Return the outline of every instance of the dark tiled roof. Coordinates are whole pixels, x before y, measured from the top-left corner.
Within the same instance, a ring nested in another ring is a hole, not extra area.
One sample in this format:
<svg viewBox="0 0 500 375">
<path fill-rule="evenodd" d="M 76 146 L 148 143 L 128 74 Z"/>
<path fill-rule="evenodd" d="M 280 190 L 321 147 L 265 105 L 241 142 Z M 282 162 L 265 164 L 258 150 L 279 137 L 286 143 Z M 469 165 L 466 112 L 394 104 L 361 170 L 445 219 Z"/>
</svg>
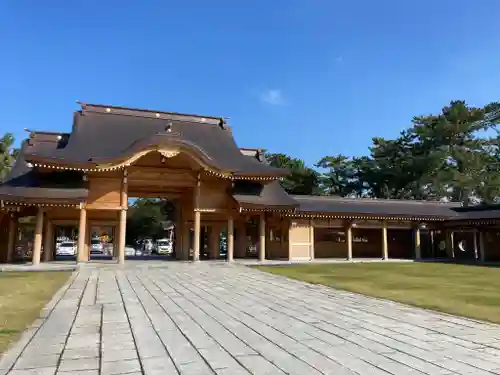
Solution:
<svg viewBox="0 0 500 375">
<path fill-rule="evenodd" d="M 304 213 L 328 213 L 351 214 L 379 215 L 390 216 L 402 216 L 400 217 L 410 216 L 445 218 L 454 217 L 458 215 L 453 209 L 458 204 L 424 201 L 388 200 L 379 199 L 351 198 L 344 198 L 332 196 L 300 196 L 294 195 L 293 197 L 300 205 L 297 211 Z"/>
<path fill-rule="evenodd" d="M 261 163 L 257 160 L 245 157 L 236 146 L 231 132 L 222 119 L 195 115 L 184 115 L 172 113 L 137 110 L 118 107 L 107 107 L 99 105 L 84 105 L 81 111 L 75 113 L 72 135 L 62 137 L 57 149 L 46 149 L 33 138 L 27 150 L 27 160 L 43 164 L 59 164 L 82 168 L 94 168 L 98 164 L 118 163 L 145 149 L 161 146 L 171 146 L 190 149 L 210 167 L 220 171 L 232 173 L 237 176 L 277 176 L 287 175 L 287 171 Z"/>
<path fill-rule="evenodd" d="M 467 220 L 490 219 L 500 219 L 500 205 L 494 204 L 490 205 L 481 205 L 465 207 L 459 207 L 455 209 L 457 215 L 456 219 L 461 220 Z"/>
<path fill-rule="evenodd" d="M 22 146 L 18 157 L 11 171 L 4 182 L 0 186 L 0 200 L 28 203 L 76 204 L 86 199 L 88 192 L 83 181 L 81 173 L 68 171 L 60 171 L 49 173 L 40 173 L 26 162 L 24 157 L 28 143 L 25 141 Z M 46 149 L 55 148 L 57 144 L 48 140 L 42 146 Z M 50 139 L 56 139 L 56 135 Z"/>
<path fill-rule="evenodd" d="M 241 207 L 249 209 L 265 209 L 292 210 L 299 206 L 297 202 L 287 194 L 278 181 L 274 181 L 264 184 L 247 181 L 235 181 L 233 192 L 233 197 Z M 263 150 L 259 149 L 240 149 L 245 158 L 251 159 L 261 164 L 268 165 L 268 163 L 264 156 Z"/>
<path fill-rule="evenodd" d="M 246 181 L 236 181 L 233 191 L 233 197 L 241 207 L 251 209 L 266 209 L 264 208 L 286 210 L 295 209 L 298 205 L 297 201 L 290 197 L 283 189 L 279 183 L 279 181 L 273 181 L 263 185 L 263 184 Z"/>
</svg>

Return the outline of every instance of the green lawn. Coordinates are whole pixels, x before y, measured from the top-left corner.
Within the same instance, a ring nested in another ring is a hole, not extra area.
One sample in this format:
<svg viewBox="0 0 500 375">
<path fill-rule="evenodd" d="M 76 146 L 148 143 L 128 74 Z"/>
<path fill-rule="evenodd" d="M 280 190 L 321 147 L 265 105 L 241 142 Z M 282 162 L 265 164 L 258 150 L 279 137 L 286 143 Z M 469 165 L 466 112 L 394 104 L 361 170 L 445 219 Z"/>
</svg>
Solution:
<svg viewBox="0 0 500 375">
<path fill-rule="evenodd" d="M 6 350 L 10 343 L 12 342 L 38 317 L 41 310 L 50 300 L 53 295 L 67 280 L 72 272 L 0 272 L 0 353 Z"/>
<path fill-rule="evenodd" d="M 321 284 L 370 296 L 380 297 L 413 305 L 481 320 L 500 323 L 500 268 L 495 268 L 439 263 L 356 263 L 352 264 L 316 264 L 284 266 L 262 266 L 256 267 L 261 270 L 317 284 Z"/>
</svg>

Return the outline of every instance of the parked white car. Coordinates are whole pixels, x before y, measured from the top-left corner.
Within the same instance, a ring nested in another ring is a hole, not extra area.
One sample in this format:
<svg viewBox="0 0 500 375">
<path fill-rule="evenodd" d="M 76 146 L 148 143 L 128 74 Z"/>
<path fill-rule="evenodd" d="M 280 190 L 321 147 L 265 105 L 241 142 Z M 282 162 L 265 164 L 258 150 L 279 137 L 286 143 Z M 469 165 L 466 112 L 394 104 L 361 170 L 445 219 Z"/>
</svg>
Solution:
<svg viewBox="0 0 500 375">
<path fill-rule="evenodd" d="M 170 239 L 161 239 L 156 241 L 156 252 L 159 254 L 171 254 L 173 251 L 173 247 L 172 243 Z"/>
<path fill-rule="evenodd" d="M 67 237 L 58 237 L 56 240 L 56 249 L 64 242 L 71 242 L 71 239 Z"/>
<path fill-rule="evenodd" d="M 125 256 L 135 256 L 136 254 L 136 249 L 130 246 L 125 246 L 124 252 L 125 254 Z"/>
<path fill-rule="evenodd" d="M 99 238 L 93 238 L 91 241 L 91 254 L 103 254 L 104 250 L 103 244 Z"/>
<path fill-rule="evenodd" d="M 63 256 L 75 256 L 77 253 L 77 246 L 75 242 L 71 242 L 67 241 L 69 242 L 62 242 L 56 250 L 56 255 Z"/>
</svg>

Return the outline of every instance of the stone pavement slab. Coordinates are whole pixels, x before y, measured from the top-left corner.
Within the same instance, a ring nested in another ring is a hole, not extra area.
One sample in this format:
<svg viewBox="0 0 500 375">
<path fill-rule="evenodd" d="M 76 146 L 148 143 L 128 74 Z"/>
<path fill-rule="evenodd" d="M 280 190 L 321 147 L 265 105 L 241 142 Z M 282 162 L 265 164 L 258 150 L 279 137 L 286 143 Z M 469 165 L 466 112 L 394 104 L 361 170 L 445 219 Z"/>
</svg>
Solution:
<svg viewBox="0 0 500 375">
<path fill-rule="evenodd" d="M 49 375 L 78 374 L 182 374 L 259 375 L 370 374 L 416 375 L 421 374 L 500 374 L 500 326 L 415 308 L 396 303 L 287 279 L 240 265 L 211 262 L 187 263 L 129 262 L 124 266 L 90 264 L 80 268 L 43 311 L 41 317 L 0 360 L 0 375 L 45 374 Z"/>
</svg>

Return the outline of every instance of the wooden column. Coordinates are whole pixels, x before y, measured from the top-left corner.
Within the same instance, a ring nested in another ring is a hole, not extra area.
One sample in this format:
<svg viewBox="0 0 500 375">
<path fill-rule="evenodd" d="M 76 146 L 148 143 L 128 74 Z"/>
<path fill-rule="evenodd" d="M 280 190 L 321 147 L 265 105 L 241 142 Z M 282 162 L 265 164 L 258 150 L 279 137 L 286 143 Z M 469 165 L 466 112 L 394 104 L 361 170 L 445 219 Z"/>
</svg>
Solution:
<svg viewBox="0 0 500 375">
<path fill-rule="evenodd" d="M 446 245 L 446 250 L 448 257 L 452 258 L 453 259 L 455 258 L 454 243 L 454 234 L 452 230 L 448 229 L 446 231 L 446 241 L 445 239 Z"/>
<path fill-rule="evenodd" d="M 39 206 L 36 217 L 35 234 L 33 251 L 32 258 L 32 263 L 35 267 L 35 265 L 39 265 L 40 261 L 42 242 L 43 222 L 44 214 L 43 209 Z"/>
<path fill-rule="evenodd" d="M 266 255 L 265 251 L 266 235 L 266 227 L 265 212 L 261 212 L 260 214 L 259 227 L 259 261 L 264 261 Z"/>
<path fill-rule="evenodd" d="M 421 258 L 421 236 L 420 229 L 418 226 L 414 228 L 414 232 L 415 258 L 416 260 L 420 260 Z"/>
<path fill-rule="evenodd" d="M 232 216 L 231 215 L 228 219 L 227 228 L 227 259 L 228 263 L 233 261 L 234 247 L 234 220 Z"/>
<path fill-rule="evenodd" d="M 201 215 L 200 211 L 195 211 L 194 216 L 194 232 L 193 257 L 193 261 L 199 261 L 200 257 L 201 227 Z"/>
<path fill-rule="evenodd" d="M 479 260 L 478 245 L 478 238 L 477 234 L 478 232 L 476 228 L 474 228 L 473 233 L 473 245 L 474 255 L 476 260 Z"/>
<path fill-rule="evenodd" d="M 347 260 L 352 260 L 352 233 L 353 223 L 352 221 L 348 221 L 346 225 L 346 229 L 345 230 L 346 234 L 347 252 Z"/>
<path fill-rule="evenodd" d="M 119 230 L 118 253 L 118 264 L 124 264 L 125 260 L 126 231 L 126 225 L 128 205 L 128 195 L 127 174 L 127 170 L 124 170 L 122 181 L 121 195 L 120 200 L 121 208 L 119 216 Z"/>
<path fill-rule="evenodd" d="M 313 219 L 309 220 L 309 239 L 310 243 L 309 248 L 309 254 L 310 260 L 314 260 L 315 259 L 314 244 L 314 230 Z"/>
<path fill-rule="evenodd" d="M 387 220 L 383 220 L 382 223 L 382 259 L 387 260 L 388 258 L 388 248 L 387 229 Z"/>
<path fill-rule="evenodd" d="M 46 262 L 51 261 L 53 260 L 53 256 L 54 246 L 53 248 L 54 240 L 54 235 L 53 226 L 52 222 L 48 221 L 47 220 L 46 227 L 46 231 L 44 237 L 44 261 Z"/>
<path fill-rule="evenodd" d="M 484 262 L 486 259 L 486 250 L 484 238 L 484 232 L 480 230 L 479 233 L 479 258 L 481 262 Z"/>
<path fill-rule="evenodd" d="M 201 218 L 201 213 L 199 210 L 200 201 L 201 185 L 200 174 L 198 173 L 196 186 L 194 190 L 194 232 L 193 261 L 199 261 L 200 255 Z"/>
<path fill-rule="evenodd" d="M 86 250 L 87 223 L 87 211 L 84 203 L 81 203 L 80 208 L 79 228 L 78 237 L 77 258 L 77 262 L 84 262 L 88 261 L 89 257 Z"/>
<path fill-rule="evenodd" d="M 6 262 L 9 263 L 13 261 L 16 242 L 17 236 L 17 218 L 15 217 L 11 217 L 9 221 L 8 245 L 7 249 L 7 253 Z"/>
</svg>

